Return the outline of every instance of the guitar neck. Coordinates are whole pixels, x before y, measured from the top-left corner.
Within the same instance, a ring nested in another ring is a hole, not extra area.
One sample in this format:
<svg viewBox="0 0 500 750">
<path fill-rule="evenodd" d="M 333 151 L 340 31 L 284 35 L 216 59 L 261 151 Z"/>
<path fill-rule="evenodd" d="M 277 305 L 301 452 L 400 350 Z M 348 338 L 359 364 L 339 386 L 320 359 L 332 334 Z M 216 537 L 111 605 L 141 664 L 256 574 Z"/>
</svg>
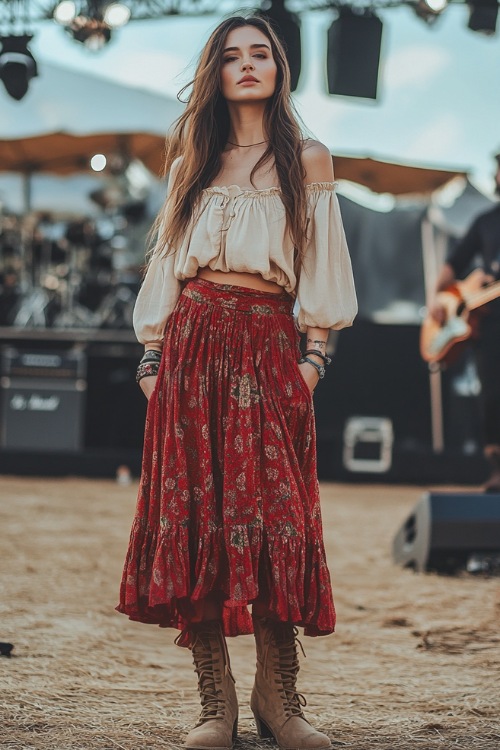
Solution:
<svg viewBox="0 0 500 750">
<path fill-rule="evenodd" d="M 464 296 L 464 300 L 469 310 L 472 310 L 476 309 L 500 296 L 500 281 L 489 285 L 475 292 Z"/>
</svg>

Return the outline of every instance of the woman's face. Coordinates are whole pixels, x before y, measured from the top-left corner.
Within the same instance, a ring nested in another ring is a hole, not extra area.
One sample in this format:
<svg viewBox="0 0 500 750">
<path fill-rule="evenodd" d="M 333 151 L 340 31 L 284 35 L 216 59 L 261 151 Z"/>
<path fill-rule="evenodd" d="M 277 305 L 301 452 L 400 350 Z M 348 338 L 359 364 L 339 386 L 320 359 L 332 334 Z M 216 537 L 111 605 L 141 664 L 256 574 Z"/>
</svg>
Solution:
<svg viewBox="0 0 500 750">
<path fill-rule="evenodd" d="M 233 30 L 228 34 L 224 45 L 221 66 L 221 85 L 222 93 L 225 99 L 232 102 L 240 102 L 259 101 L 269 99 L 273 94 L 275 89 L 277 72 L 277 66 L 274 60 L 269 39 L 260 31 L 252 26 L 248 25 Z"/>
</svg>

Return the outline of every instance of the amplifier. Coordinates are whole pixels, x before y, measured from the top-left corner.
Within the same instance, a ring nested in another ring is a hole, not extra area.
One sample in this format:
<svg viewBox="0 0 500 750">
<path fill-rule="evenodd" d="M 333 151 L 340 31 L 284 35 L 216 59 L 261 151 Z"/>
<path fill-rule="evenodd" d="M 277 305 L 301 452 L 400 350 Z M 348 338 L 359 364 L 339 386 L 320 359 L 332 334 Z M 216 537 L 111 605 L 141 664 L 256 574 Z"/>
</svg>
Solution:
<svg viewBox="0 0 500 750">
<path fill-rule="evenodd" d="M 0 421 L 0 444 L 3 448 L 50 451 L 77 451 L 83 447 L 83 438 L 86 379 L 86 355 L 80 350 L 52 351 L 24 351 L 6 347 L 2 352 L 1 362 L 0 393 L 1 412 Z"/>
<path fill-rule="evenodd" d="M 78 350 L 50 351 L 21 351 L 7 346 L 2 352 L 0 371 L 1 375 L 6 377 L 37 378 L 74 379 L 86 378 L 86 358 L 82 352 Z"/>
</svg>

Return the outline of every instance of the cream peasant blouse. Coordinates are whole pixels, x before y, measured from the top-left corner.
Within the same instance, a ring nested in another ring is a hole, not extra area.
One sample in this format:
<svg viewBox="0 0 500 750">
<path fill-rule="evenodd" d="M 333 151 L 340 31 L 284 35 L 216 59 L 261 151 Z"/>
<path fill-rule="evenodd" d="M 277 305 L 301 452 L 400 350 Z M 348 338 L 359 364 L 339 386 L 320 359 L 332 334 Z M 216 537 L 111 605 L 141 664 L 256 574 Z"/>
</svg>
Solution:
<svg viewBox="0 0 500 750">
<path fill-rule="evenodd" d="M 175 253 L 163 258 L 164 246 L 156 245 L 134 308 L 134 328 L 139 342 L 162 345 L 166 323 L 173 310 L 182 289 L 181 281 L 196 276 L 198 268 L 208 266 L 211 270 L 258 273 L 265 279 L 277 283 L 298 299 L 299 308 L 296 323 L 299 330 L 306 333 L 307 326 L 328 329 L 339 329 L 351 325 L 357 311 L 357 304 L 350 260 L 336 192 L 337 183 L 321 182 L 306 185 L 308 212 L 308 239 L 298 285 L 293 268 L 294 248 L 286 228 L 285 210 L 278 187 L 263 189 L 242 189 L 235 185 L 209 187 L 202 191 L 199 207 Z"/>
</svg>

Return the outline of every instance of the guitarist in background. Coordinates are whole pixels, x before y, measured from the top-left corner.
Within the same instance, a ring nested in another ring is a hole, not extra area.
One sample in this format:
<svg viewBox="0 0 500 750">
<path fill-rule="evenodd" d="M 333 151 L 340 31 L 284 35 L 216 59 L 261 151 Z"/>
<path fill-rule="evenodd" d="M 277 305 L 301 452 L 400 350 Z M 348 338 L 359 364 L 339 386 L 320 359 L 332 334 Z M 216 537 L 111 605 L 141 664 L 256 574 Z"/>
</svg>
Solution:
<svg viewBox="0 0 500 750">
<path fill-rule="evenodd" d="M 482 387 L 484 453 L 491 466 L 491 474 L 484 487 L 486 492 L 500 492 L 500 297 L 486 304 L 480 319 L 476 351 L 480 378 Z M 484 285 L 500 279 L 500 201 L 496 206 L 476 218 L 464 236 L 441 269 L 436 286 L 436 293 L 442 291 L 460 279 L 473 264 L 481 267 L 484 273 Z M 430 309 L 431 316 L 441 325 L 445 320 L 445 309 L 436 302 Z M 500 153 L 495 156 L 497 164 L 495 194 L 500 197 Z"/>
</svg>

